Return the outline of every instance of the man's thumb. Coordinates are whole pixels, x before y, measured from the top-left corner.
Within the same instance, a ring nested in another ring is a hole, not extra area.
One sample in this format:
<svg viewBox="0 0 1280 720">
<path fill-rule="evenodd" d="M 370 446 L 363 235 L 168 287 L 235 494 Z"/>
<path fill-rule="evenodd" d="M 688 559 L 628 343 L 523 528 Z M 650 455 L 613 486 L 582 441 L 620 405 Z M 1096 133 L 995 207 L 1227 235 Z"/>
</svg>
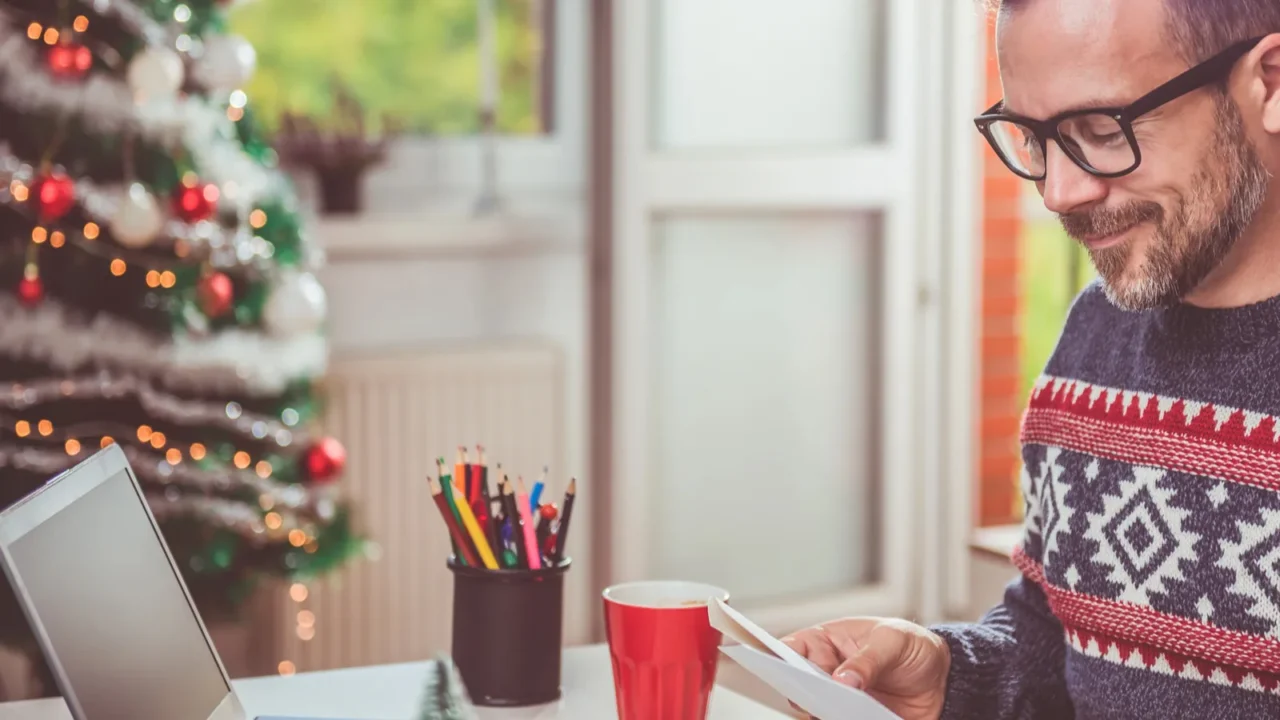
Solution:
<svg viewBox="0 0 1280 720">
<path fill-rule="evenodd" d="M 832 636 L 833 643 L 845 659 L 833 672 L 833 678 L 842 683 L 863 690 L 876 687 L 877 680 L 889 659 L 898 655 L 902 638 L 890 629 L 880 626 L 865 635 L 861 643 L 848 636 Z"/>
</svg>

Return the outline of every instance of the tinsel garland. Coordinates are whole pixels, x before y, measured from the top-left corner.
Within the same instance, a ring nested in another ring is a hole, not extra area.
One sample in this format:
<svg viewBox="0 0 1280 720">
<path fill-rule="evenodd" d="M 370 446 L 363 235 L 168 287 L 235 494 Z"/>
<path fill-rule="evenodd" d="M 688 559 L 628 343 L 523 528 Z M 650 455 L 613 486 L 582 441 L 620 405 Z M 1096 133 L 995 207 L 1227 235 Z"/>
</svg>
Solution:
<svg viewBox="0 0 1280 720">
<path fill-rule="evenodd" d="M 286 424 L 271 416 L 244 411 L 229 413 L 225 403 L 181 399 L 156 389 L 146 380 L 132 374 L 120 374 L 104 369 L 91 376 L 75 378 L 51 378 L 14 382 L 7 394 L 0 388 L 0 406 L 19 411 L 55 401 L 136 398 L 148 416 L 181 426 L 205 426 L 241 435 L 246 439 L 263 440 L 269 438 L 282 448 L 292 444 L 307 445 L 310 441 L 309 434 L 305 429 Z"/>
<path fill-rule="evenodd" d="M 324 336 L 318 332 L 281 339 L 253 331 L 226 329 L 205 337 L 178 335 L 166 340 L 144 332 L 124 320 L 101 314 L 89 319 L 66 308 L 54 299 L 47 299 L 37 308 L 26 308 L 13 296 L 0 293 L 0 355 L 37 360 L 65 373 L 91 367 L 117 368 L 157 379 L 165 387 L 196 392 L 227 394 L 239 392 L 262 396 L 282 394 L 294 380 L 322 377 L 327 370 L 328 350 Z"/>
<path fill-rule="evenodd" d="M 95 72 L 75 85 L 56 81 L 40 61 L 31 41 L 6 13 L 0 10 L 0 100 L 24 112 L 79 116 L 89 131 L 106 135 L 134 132 L 168 146 L 183 146 L 191 155 L 204 181 L 214 183 L 225 189 L 219 200 L 244 215 L 268 198 L 283 197 L 290 192 L 282 175 L 264 166 L 244 152 L 233 124 L 220 104 L 194 95 L 137 104 L 128 86 L 117 78 Z"/>
</svg>

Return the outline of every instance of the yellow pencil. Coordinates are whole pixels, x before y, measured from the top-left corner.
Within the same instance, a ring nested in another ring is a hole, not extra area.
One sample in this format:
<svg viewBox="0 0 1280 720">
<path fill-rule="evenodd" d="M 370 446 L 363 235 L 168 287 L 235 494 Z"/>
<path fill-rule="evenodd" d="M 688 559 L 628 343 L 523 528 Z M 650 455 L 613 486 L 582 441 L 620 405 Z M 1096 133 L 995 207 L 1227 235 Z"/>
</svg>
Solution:
<svg viewBox="0 0 1280 720">
<path fill-rule="evenodd" d="M 473 512 L 467 503 L 467 499 L 460 494 L 455 494 L 453 498 L 463 523 L 475 544 L 484 565 L 489 569 L 498 569 L 498 565 L 484 534 L 481 530 Z"/>
</svg>

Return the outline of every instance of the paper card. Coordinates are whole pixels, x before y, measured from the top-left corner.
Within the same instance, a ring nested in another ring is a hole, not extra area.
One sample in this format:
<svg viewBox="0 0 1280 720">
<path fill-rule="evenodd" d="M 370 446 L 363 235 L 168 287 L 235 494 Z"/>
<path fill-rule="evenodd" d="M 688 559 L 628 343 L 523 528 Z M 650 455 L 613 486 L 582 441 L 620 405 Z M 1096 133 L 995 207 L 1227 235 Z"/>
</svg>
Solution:
<svg viewBox="0 0 1280 720">
<path fill-rule="evenodd" d="M 827 673 L 719 599 L 715 599 L 708 607 L 710 624 L 726 637 L 738 642 L 739 646 L 723 646 L 720 650 L 812 716 L 822 719 L 853 718 L 872 720 L 896 720 L 896 716 L 868 694 L 837 682 Z"/>
<path fill-rule="evenodd" d="M 821 720 L 900 720 L 897 716 L 866 693 L 839 683 L 825 675 L 818 675 L 795 667 L 779 659 L 745 645 L 721 647 L 724 653 L 807 713 Z"/>
</svg>

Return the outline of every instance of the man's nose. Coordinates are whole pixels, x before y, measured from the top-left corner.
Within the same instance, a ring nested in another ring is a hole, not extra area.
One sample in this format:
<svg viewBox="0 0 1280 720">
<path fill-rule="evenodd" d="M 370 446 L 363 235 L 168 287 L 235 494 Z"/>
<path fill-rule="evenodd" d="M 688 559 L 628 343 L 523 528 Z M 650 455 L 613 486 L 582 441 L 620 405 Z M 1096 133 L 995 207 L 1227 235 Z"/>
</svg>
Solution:
<svg viewBox="0 0 1280 720">
<path fill-rule="evenodd" d="M 1104 200 L 1108 192 L 1108 186 L 1105 180 L 1092 175 L 1081 168 L 1054 142 L 1048 142 L 1046 150 L 1046 178 L 1037 184 L 1046 208 L 1056 214 L 1061 215 L 1084 209 Z"/>
</svg>

